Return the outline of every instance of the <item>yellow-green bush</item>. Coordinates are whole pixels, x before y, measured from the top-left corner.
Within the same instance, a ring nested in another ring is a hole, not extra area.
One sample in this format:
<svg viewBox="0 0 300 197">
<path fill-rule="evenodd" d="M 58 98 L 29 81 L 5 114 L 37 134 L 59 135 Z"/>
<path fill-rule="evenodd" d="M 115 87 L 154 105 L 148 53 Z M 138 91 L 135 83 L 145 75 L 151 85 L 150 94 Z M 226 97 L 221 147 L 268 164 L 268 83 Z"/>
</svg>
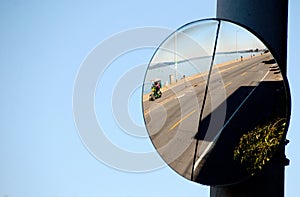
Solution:
<svg viewBox="0 0 300 197">
<path fill-rule="evenodd" d="M 260 125 L 256 127 L 251 131 L 241 137 L 239 143 L 237 147 L 235 147 L 234 154 L 234 159 L 239 161 L 246 169 L 251 175 L 254 175 L 270 160 L 279 144 L 283 136 L 284 131 L 286 123 L 286 118 L 278 118 L 273 121 L 271 121 L 265 124 Z"/>
</svg>

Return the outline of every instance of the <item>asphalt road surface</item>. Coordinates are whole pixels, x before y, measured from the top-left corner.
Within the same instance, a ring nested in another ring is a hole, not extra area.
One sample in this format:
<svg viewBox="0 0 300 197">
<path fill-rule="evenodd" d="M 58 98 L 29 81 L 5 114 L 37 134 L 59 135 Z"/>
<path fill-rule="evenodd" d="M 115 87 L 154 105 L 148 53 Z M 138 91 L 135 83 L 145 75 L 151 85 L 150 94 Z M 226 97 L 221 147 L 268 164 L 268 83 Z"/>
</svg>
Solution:
<svg viewBox="0 0 300 197">
<path fill-rule="evenodd" d="M 269 54 L 258 55 L 258 56 L 226 65 L 213 68 L 212 75 L 208 85 L 209 89 L 204 108 L 202 120 L 199 121 L 200 112 L 202 106 L 207 76 L 207 72 L 190 80 L 182 80 L 175 85 L 171 86 L 168 90 L 164 91 L 162 97 L 154 101 L 149 101 L 145 99 L 143 103 L 144 116 L 148 132 L 153 143 L 157 150 L 165 161 L 177 172 L 191 181 L 191 176 L 196 139 L 199 139 L 196 161 L 194 168 L 194 173 L 198 174 L 205 161 L 207 155 L 214 146 L 223 129 L 239 111 L 241 107 L 262 81 L 282 81 L 281 74 L 276 67 L 276 63 L 272 61 L 273 57 Z M 233 102 L 227 103 L 227 98 L 239 91 L 238 98 Z"/>
</svg>

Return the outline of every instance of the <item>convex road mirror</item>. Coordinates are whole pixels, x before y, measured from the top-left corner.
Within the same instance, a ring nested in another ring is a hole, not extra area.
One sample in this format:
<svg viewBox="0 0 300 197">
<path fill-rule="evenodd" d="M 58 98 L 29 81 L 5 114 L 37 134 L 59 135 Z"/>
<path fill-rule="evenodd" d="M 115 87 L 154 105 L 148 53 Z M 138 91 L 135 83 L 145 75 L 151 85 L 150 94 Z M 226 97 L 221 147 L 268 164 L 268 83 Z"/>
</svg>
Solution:
<svg viewBox="0 0 300 197">
<path fill-rule="evenodd" d="M 152 142 L 158 152 L 166 163 L 180 175 L 195 182 L 207 185 L 227 185 L 240 182 L 258 174 L 272 161 L 272 157 L 283 143 L 288 128 L 290 113 L 290 96 L 286 78 L 282 74 L 271 49 L 262 40 L 245 28 L 229 21 L 214 19 L 208 19 L 189 23 L 181 27 L 164 40 L 154 54 L 148 66 L 143 85 L 143 110 L 146 127 Z"/>
</svg>

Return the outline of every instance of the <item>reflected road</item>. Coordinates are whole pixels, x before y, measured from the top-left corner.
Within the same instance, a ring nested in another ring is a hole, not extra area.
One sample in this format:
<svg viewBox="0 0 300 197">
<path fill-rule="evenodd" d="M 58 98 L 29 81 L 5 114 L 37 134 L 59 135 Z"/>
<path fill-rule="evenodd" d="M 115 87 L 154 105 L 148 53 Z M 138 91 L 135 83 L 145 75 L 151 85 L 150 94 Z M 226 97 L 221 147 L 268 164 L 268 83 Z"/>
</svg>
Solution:
<svg viewBox="0 0 300 197">
<path fill-rule="evenodd" d="M 177 172 L 188 179 L 191 178 L 192 167 L 196 138 L 199 139 L 197 158 L 194 170 L 198 173 L 205 160 L 205 156 L 214 145 L 219 135 L 219 129 L 207 132 L 209 125 L 211 113 L 222 105 L 226 105 L 226 99 L 241 87 L 252 87 L 253 90 L 262 80 L 282 80 L 279 73 L 270 72 L 269 67 L 273 65 L 263 63 L 272 59 L 271 54 L 264 54 L 258 56 L 229 64 L 221 66 L 216 66 L 213 70 L 212 77 L 209 86 L 209 90 L 201 124 L 200 131 L 198 132 L 200 110 L 202 104 L 206 82 L 205 80 L 207 76 L 205 73 L 201 75 L 177 82 L 177 84 L 168 89 L 164 89 L 162 98 L 152 101 L 148 101 L 144 95 L 143 107 L 145 120 L 148 132 L 154 145 L 165 161 Z M 224 125 L 238 110 L 241 102 L 237 102 L 226 109 L 226 114 Z M 246 91 L 240 95 L 242 101 L 246 99 L 250 92 Z M 221 75 L 221 80 L 217 77 L 213 75 Z M 212 104 L 212 100 L 217 100 L 217 103 Z M 221 93 L 225 94 L 225 98 Z"/>
</svg>

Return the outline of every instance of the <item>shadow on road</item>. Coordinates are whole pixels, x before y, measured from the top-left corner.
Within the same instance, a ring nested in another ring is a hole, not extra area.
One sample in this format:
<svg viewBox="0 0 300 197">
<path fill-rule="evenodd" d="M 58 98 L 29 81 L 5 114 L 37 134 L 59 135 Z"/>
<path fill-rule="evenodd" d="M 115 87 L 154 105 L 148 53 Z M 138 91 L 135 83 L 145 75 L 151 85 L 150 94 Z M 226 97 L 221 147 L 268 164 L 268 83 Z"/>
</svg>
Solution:
<svg viewBox="0 0 300 197">
<path fill-rule="evenodd" d="M 276 63 L 275 59 L 269 59 L 271 60 L 262 61 L 262 63 L 269 64 L 276 64 Z"/>
<path fill-rule="evenodd" d="M 234 183 L 250 177 L 250 175 L 240 163 L 239 161 L 234 160 L 234 148 L 237 146 L 242 135 L 254 129 L 256 126 L 280 117 L 285 118 L 287 115 L 287 101 L 285 89 L 283 81 L 262 81 L 257 87 L 223 130 L 214 146 L 210 152 L 200 164 L 200 171 L 198 175 L 195 179 L 196 182 L 209 185 L 224 185 Z M 256 87 L 246 87 L 242 86 L 230 96 L 226 99 L 227 107 L 226 122 L 245 98 Z M 201 123 L 201 125 L 195 138 L 201 140 L 212 141 L 217 133 L 206 133 L 211 118 L 208 115 Z M 222 109 L 220 106 L 216 111 Z M 223 106 L 226 103 L 222 103 Z"/>
</svg>

